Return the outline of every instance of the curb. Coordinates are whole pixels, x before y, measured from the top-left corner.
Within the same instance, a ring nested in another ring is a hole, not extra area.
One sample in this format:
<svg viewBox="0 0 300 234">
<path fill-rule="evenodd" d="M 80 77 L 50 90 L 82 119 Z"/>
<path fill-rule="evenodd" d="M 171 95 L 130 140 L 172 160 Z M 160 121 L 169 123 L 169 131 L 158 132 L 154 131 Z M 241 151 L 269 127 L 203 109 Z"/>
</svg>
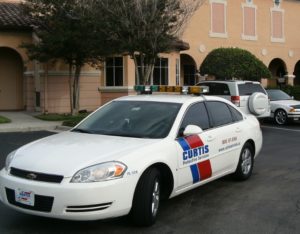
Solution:
<svg viewBox="0 0 300 234">
<path fill-rule="evenodd" d="M 21 127 L 23 126 L 16 127 L 0 128 L 0 133 L 18 132 L 28 132 L 43 131 L 47 131 L 58 132 L 67 131 L 71 129 L 70 127 L 63 126 L 59 126 L 60 125 L 56 126 L 50 126 L 30 127 Z"/>
</svg>

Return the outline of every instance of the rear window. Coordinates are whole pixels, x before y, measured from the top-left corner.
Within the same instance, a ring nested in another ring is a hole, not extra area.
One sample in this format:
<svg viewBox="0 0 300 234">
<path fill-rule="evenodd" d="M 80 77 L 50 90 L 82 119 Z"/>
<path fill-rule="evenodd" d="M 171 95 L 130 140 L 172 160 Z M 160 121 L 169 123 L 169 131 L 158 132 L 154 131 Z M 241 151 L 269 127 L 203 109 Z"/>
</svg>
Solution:
<svg viewBox="0 0 300 234">
<path fill-rule="evenodd" d="M 209 88 L 209 92 L 205 94 L 207 95 L 217 95 L 226 96 L 228 95 L 229 97 L 230 93 L 229 88 L 227 84 L 219 83 L 201 83 L 197 85 L 204 86 L 208 86 Z"/>
<path fill-rule="evenodd" d="M 256 92 L 260 92 L 261 93 L 266 94 L 265 90 L 263 88 L 260 84 L 250 83 L 246 83 L 244 84 L 240 84 L 238 85 L 239 93 L 240 96 L 251 95 Z"/>
</svg>

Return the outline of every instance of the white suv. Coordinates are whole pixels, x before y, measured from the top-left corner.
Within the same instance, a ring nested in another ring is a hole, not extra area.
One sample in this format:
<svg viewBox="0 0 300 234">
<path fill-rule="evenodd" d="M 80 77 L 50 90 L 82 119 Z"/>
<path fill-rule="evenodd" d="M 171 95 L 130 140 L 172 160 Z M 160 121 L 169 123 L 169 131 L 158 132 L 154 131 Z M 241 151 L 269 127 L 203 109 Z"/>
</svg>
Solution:
<svg viewBox="0 0 300 234">
<path fill-rule="evenodd" d="M 256 81 L 245 81 L 229 80 L 224 81 L 202 81 L 197 84 L 199 86 L 204 85 L 209 87 L 209 93 L 206 93 L 206 95 L 210 95 L 219 96 L 229 100 L 242 110 L 245 114 L 252 114 L 259 118 L 263 118 L 270 117 L 270 102 L 266 90 L 262 87 L 260 83 Z"/>
</svg>

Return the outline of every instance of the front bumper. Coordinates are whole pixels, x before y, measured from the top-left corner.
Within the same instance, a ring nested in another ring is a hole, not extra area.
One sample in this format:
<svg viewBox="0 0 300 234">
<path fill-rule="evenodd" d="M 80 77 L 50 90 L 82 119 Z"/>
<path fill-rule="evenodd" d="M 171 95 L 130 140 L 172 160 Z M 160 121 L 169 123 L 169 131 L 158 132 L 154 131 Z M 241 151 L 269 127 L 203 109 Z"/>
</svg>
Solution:
<svg viewBox="0 0 300 234">
<path fill-rule="evenodd" d="M 299 120 L 300 118 L 300 112 L 289 112 L 288 114 L 288 118 L 294 120 Z"/>
<path fill-rule="evenodd" d="M 76 220 L 95 220 L 116 217 L 125 215 L 129 213 L 131 208 L 133 196 L 137 179 L 134 177 L 128 177 L 104 182 L 84 183 L 70 183 L 70 178 L 64 178 L 62 182 L 58 184 L 54 183 L 40 182 L 19 178 L 8 174 L 4 168 L 0 173 L 0 200 L 7 205 L 19 211 L 30 214 L 61 219 Z M 35 203 L 34 207 L 26 205 L 21 205 L 15 202 L 14 195 L 15 191 L 19 189 L 27 191 L 32 191 L 35 195 Z M 45 198 L 47 198 L 47 206 L 52 198 L 53 203 L 50 204 L 50 211 L 42 211 L 45 206 Z"/>
</svg>

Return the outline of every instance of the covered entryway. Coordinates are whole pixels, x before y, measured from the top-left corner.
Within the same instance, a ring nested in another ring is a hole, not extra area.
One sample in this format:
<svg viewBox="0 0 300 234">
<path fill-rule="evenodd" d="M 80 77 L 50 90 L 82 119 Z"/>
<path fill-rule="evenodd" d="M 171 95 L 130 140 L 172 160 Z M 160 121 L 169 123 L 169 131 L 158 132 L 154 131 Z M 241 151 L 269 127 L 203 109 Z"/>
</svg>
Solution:
<svg viewBox="0 0 300 234">
<path fill-rule="evenodd" d="M 196 84 L 197 80 L 196 71 L 197 71 L 196 67 L 196 63 L 192 57 L 190 55 L 186 54 L 182 54 L 180 55 L 181 67 L 181 77 L 183 77 L 183 85 L 192 85 Z"/>
<path fill-rule="evenodd" d="M 300 60 L 296 63 L 294 71 L 295 78 L 294 81 L 294 85 L 300 85 Z"/>
<path fill-rule="evenodd" d="M 0 110 L 20 110 L 24 108 L 23 99 L 23 62 L 19 54 L 15 50 L 8 48 L 4 47 L 0 47 Z"/>
<path fill-rule="evenodd" d="M 271 73 L 273 78 L 284 78 L 284 77 L 287 73 L 287 68 L 285 63 L 282 59 L 278 58 L 275 58 L 270 62 L 269 67 L 268 67 Z"/>
</svg>

